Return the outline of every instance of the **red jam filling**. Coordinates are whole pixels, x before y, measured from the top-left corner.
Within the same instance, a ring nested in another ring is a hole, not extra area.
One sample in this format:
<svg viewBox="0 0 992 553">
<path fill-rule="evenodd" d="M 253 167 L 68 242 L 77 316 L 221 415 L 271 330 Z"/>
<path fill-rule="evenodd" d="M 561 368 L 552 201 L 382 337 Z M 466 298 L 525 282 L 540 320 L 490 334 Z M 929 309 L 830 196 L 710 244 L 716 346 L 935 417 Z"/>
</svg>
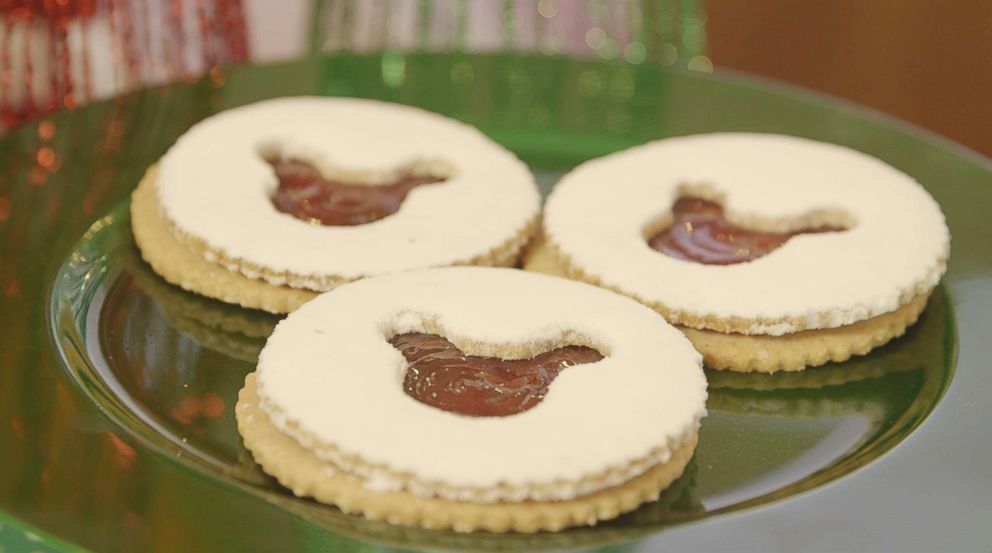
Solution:
<svg viewBox="0 0 992 553">
<path fill-rule="evenodd" d="M 356 185 L 324 178 L 314 166 L 304 162 L 281 159 L 269 160 L 276 173 L 279 183 L 278 189 L 272 197 L 272 201 L 277 210 L 305 221 L 330 226 L 351 226 L 373 222 L 395 213 L 400 207 L 410 190 L 419 186 L 445 181 L 444 178 L 427 175 L 404 175 L 394 182 L 380 185 Z"/>
<path fill-rule="evenodd" d="M 723 208 L 717 203 L 694 197 L 684 197 L 677 200 L 672 209 L 674 220 L 673 224 L 650 237 L 647 242 L 654 249 L 675 258 L 704 264 L 725 265 L 747 262 L 765 255 L 780 247 L 793 236 L 806 233 L 836 232 L 844 229 L 840 227 L 825 226 L 784 233 L 767 232 L 751 230 L 734 225 L 725 219 Z"/>
<path fill-rule="evenodd" d="M 443 410 L 476 417 L 507 416 L 523 412 L 538 404 L 545 396 L 551 383 L 563 369 L 575 365 L 600 361 L 603 357 L 597 350 L 583 346 L 568 346 L 542 353 L 530 359 L 512 360 L 467 355 L 446 339 L 432 334 L 408 333 L 395 336 L 389 342 L 407 358 L 408 366 L 404 380 L 404 391 L 418 401 Z"/>
</svg>

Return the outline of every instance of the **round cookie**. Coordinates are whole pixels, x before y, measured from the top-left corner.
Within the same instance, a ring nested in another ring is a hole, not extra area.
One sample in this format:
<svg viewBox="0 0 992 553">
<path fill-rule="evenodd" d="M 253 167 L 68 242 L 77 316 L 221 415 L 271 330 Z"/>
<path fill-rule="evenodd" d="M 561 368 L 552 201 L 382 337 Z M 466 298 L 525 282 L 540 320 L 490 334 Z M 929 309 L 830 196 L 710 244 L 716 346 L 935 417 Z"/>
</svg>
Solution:
<svg viewBox="0 0 992 553">
<path fill-rule="evenodd" d="M 367 517 L 400 524 L 465 531 L 554 530 L 610 518 L 653 499 L 685 469 L 694 448 L 700 419 L 705 413 L 706 386 L 699 355 L 687 340 L 653 311 L 619 295 L 583 284 L 510 269 L 457 267 L 383 276 L 344 285 L 304 305 L 276 327 L 240 397 L 236 415 L 245 444 L 263 468 L 294 491 Z M 449 354 L 442 350 L 401 345 L 408 336 L 430 336 L 460 350 L 450 365 L 438 368 L 434 361 Z M 474 415 L 450 397 L 471 399 L 470 405 L 504 405 L 504 398 L 523 398 L 514 410 Z M 521 387 L 514 366 L 533 363 L 527 374 L 552 372 L 542 387 L 531 382 Z M 586 358 L 541 365 L 541 358 L 582 351 Z M 477 372 L 467 374 L 462 370 L 474 362 Z"/>
<path fill-rule="evenodd" d="M 564 177 L 552 193 L 545 208 L 544 231 L 547 248 L 532 255 L 531 267 L 560 265 L 563 273 L 629 295 L 662 313 L 670 322 L 680 325 L 713 368 L 768 372 L 794 370 L 860 355 L 903 333 L 916 319 L 945 270 L 950 237 L 939 207 L 920 185 L 906 175 L 873 158 L 847 148 L 788 136 L 730 133 L 665 139 L 586 163 Z M 680 205 L 697 205 L 681 213 Z"/>
<path fill-rule="evenodd" d="M 277 313 L 289 312 L 318 293 L 358 278 L 414 269 L 463 264 L 513 266 L 536 226 L 540 196 L 528 168 L 510 153 L 467 125 L 412 107 L 358 99 L 299 97 L 265 101 L 223 112 L 194 125 L 143 178 L 132 198 L 132 226 L 143 257 L 165 279 L 186 289 L 227 302 Z"/>
</svg>

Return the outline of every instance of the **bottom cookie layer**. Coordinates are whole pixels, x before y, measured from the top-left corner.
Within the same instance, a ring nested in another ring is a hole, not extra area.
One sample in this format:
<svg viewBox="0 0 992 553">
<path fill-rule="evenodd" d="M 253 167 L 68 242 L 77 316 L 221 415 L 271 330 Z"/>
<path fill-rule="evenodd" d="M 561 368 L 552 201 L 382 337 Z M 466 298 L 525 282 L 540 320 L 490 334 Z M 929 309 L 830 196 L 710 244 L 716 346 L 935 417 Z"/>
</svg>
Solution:
<svg viewBox="0 0 992 553">
<path fill-rule="evenodd" d="M 433 529 L 452 529 L 459 532 L 483 531 L 498 532 L 521 532 L 556 531 L 570 526 L 591 525 L 635 509 L 643 503 L 657 499 L 660 493 L 682 474 L 694 451 L 697 439 L 696 433 L 674 451 L 668 462 L 651 467 L 644 473 L 621 485 L 571 500 L 559 501 L 529 501 L 517 503 L 469 503 L 416 496 L 405 492 L 373 491 L 366 488 L 362 479 L 344 471 L 321 459 L 275 427 L 259 406 L 255 376 L 250 373 L 240 393 L 236 409 L 238 428 L 245 444 L 262 468 L 299 496 L 310 496 L 321 502 L 335 505 L 345 513 L 359 514 L 370 520 L 380 520 L 395 524 Z"/>
<path fill-rule="evenodd" d="M 932 290 L 915 297 L 895 311 L 837 328 L 808 330 L 780 336 L 750 335 L 712 331 L 678 326 L 704 358 L 707 368 L 745 372 L 762 372 L 797 371 L 831 362 L 841 362 L 866 353 L 904 334 L 907 328 L 916 322 L 927 303 Z M 537 241 L 526 254 L 523 269 L 568 278 L 567 272 L 550 248 Z"/>
<path fill-rule="evenodd" d="M 863 355 L 905 333 L 907 328 L 916 322 L 931 294 L 920 294 L 895 311 L 850 325 L 831 329 L 810 330 L 779 336 L 744 335 L 678 327 L 702 354 L 707 367 L 742 372 L 760 372 L 797 371 L 831 362 L 843 362 L 855 356 Z"/>
<path fill-rule="evenodd" d="M 133 234 L 143 257 L 153 270 L 169 282 L 188 291 L 229 303 L 279 314 L 293 311 L 320 292 L 270 284 L 264 280 L 249 278 L 218 263 L 210 262 L 202 255 L 177 240 L 168 221 L 162 214 L 155 189 L 156 166 L 151 166 L 131 196 L 131 214 Z M 520 253 L 536 226 L 536 220 L 520 234 L 488 254 L 472 260 L 470 264 L 494 266 L 516 266 Z"/>
</svg>

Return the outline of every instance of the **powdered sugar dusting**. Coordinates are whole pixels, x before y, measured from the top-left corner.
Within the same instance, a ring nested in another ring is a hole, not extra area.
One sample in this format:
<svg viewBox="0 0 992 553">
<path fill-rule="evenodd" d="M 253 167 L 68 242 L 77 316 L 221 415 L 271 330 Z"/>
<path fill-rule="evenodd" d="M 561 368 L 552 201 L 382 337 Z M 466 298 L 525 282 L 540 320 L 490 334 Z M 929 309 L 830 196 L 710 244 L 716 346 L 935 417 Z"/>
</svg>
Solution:
<svg viewBox="0 0 992 553">
<path fill-rule="evenodd" d="M 919 293 L 934 288 L 945 270 L 949 247 L 949 233 L 939 206 L 913 178 L 874 158 L 848 148 L 789 136 L 740 133 L 719 133 L 662 140 L 586 163 L 564 177 L 547 202 L 544 225 L 550 241 L 581 271 L 602 284 L 673 312 L 673 321 L 683 312 L 703 318 L 751 320 L 748 333 L 778 335 L 808 328 L 834 328 L 892 311 Z M 750 262 L 724 266 L 699 264 L 675 259 L 653 250 L 645 242 L 644 229 L 662 219 L 686 186 L 717 191 L 729 217 L 741 220 L 790 220 L 826 211 L 843 214 L 851 223 L 846 231 L 795 236 L 777 250 Z"/>
<path fill-rule="evenodd" d="M 705 412 L 706 386 L 699 355 L 681 333 L 648 308 L 622 296 L 581 283 L 509 269 L 460 267 L 404 273 L 364 280 L 342 286 L 311 301 L 279 324 L 260 355 L 257 374 L 261 404 L 277 427 L 336 465 L 347 455 L 361 458 L 365 467 L 387 467 L 389 473 L 411 474 L 421 481 L 463 488 L 546 485 L 545 496 L 559 498 L 589 492 L 564 483 L 643 460 L 667 458 L 670 448 L 695 429 Z M 470 344 L 517 346 L 579 336 L 595 342 L 608 357 L 596 363 L 574 366 L 557 377 L 543 401 L 526 412 L 506 417 L 466 417 L 422 404 L 402 392 L 403 356 L 386 341 L 393 332 L 427 329 L 430 324 L 442 329 L 444 336 L 470 350 Z M 392 489 L 397 482 L 375 471 L 365 475 L 368 487 Z M 322 451 L 305 437 L 335 446 L 336 452 Z"/>
<path fill-rule="evenodd" d="M 285 272 L 301 277 L 292 282 L 324 282 L 333 277 L 347 279 L 411 269 L 446 265 L 479 257 L 513 239 L 532 222 L 539 209 L 539 195 L 532 176 L 524 164 L 472 127 L 416 108 L 360 99 L 300 97 L 271 100 L 227 111 L 200 122 L 179 139 L 161 161 L 156 188 L 165 214 L 180 234 L 200 241 L 211 251 L 276 273 Z M 398 212 L 373 223 L 347 227 L 312 225 L 276 210 L 269 197 L 278 183 L 272 168 L 262 157 L 274 153 L 312 163 L 324 172 L 351 175 L 371 184 L 389 179 L 392 174 L 415 163 L 444 167 L 452 172 L 446 182 L 411 191 Z"/>
</svg>

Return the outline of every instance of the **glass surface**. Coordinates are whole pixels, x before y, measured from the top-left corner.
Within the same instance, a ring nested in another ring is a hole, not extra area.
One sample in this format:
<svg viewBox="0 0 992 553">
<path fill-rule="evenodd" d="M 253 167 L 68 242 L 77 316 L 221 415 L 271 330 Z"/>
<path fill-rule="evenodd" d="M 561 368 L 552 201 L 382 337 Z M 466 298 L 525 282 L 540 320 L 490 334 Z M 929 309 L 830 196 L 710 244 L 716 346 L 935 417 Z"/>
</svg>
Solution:
<svg viewBox="0 0 992 553">
<path fill-rule="evenodd" d="M 924 550 L 937 541 L 952 550 L 977 550 L 992 500 L 983 487 L 992 452 L 987 440 L 969 439 L 967 432 L 987 432 L 989 416 L 972 408 L 992 393 L 992 385 L 982 375 L 992 352 L 983 331 L 992 326 L 992 252 L 987 247 L 987 207 L 992 204 L 992 174 L 983 160 L 846 106 L 735 79 L 625 65 L 540 57 L 387 54 L 316 59 L 280 66 L 235 68 L 221 82 L 211 79 L 150 90 L 41 120 L 0 141 L 0 229 L 0 510 L 44 532 L 89 549 L 139 551 L 319 550 L 387 547 L 520 550 L 617 545 L 623 549 L 713 550 L 713 539 L 731 540 L 737 550 L 795 549 L 795 534 L 781 531 L 782 521 L 794 520 L 808 548 Z M 275 318 L 189 295 L 160 281 L 136 256 L 124 201 L 142 173 L 190 124 L 220 109 L 288 94 L 350 94 L 417 104 L 474 123 L 536 168 L 545 191 L 563 171 L 582 161 L 660 136 L 719 130 L 781 131 L 849 145 L 880 157 L 916 177 L 935 195 L 947 215 L 955 245 L 948 274 L 916 327 L 905 337 L 863 359 L 793 375 L 768 376 L 709 373 L 711 397 L 696 456 L 685 476 L 658 501 L 603 526 L 532 536 L 455 535 L 371 523 L 287 494 L 257 470 L 234 431 L 230 404 Z M 915 492 L 954 500 L 909 501 L 897 482 L 911 482 Z M 38 151 L 50 147 L 59 162 L 55 168 L 38 165 Z M 906 516 L 928 516 L 940 523 L 906 528 Z"/>
</svg>

